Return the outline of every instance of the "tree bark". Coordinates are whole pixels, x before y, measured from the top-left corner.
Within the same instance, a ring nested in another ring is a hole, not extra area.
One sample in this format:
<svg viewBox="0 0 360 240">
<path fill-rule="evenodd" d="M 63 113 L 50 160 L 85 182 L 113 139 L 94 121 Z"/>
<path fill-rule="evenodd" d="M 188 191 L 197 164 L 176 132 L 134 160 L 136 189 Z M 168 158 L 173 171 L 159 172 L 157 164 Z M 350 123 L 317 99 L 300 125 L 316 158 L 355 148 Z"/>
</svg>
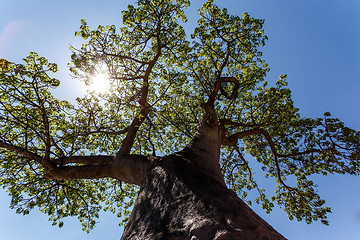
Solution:
<svg viewBox="0 0 360 240">
<path fill-rule="evenodd" d="M 219 164 L 221 141 L 223 135 L 215 112 L 211 104 L 203 105 L 205 113 L 197 129 L 197 133 L 190 143 L 181 151 L 170 155 L 152 159 L 150 167 L 142 182 L 140 192 L 129 220 L 125 228 L 122 240 L 151 240 L 155 239 L 174 240 L 229 240 L 233 239 L 244 240 L 281 240 L 286 239 L 275 230 L 254 212 L 232 191 L 227 188 Z"/>
<path fill-rule="evenodd" d="M 254 212 L 232 191 L 227 188 L 216 176 L 203 170 L 194 164 L 197 160 L 191 159 L 191 155 L 180 152 L 157 159 L 153 164 L 152 168 L 146 176 L 142 184 L 141 189 L 128 223 L 125 228 L 122 240 L 144 240 L 157 239 L 180 240 L 212 239 L 221 240 L 234 239 L 255 240 L 286 239 L 275 230 Z"/>
<path fill-rule="evenodd" d="M 131 184 L 140 185 L 143 181 L 151 166 L 153 160 L 153 156 L 145 156 L 132 154 L 123 156 L 122 155 L 110 156 L 78 156 L 66 157 L 62 159 L 57 159 L 56 162 L 61 163 L 61 162 L 68 163 L 80 163 L 85 165 L 75 166 L 60 166 L 47 171 L 44 177 L 48 179 L 76 180 L 77 179 L 95 179 L 111 177 Z"/>
</svg>

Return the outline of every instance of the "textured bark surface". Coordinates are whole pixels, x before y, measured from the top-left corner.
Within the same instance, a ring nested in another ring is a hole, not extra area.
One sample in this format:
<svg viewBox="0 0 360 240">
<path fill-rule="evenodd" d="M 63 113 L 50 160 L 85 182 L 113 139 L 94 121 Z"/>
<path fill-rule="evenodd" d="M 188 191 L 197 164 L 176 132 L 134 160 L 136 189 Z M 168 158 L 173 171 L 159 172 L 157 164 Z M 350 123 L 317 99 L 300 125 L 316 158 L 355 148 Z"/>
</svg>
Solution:
<svg viewBox="0 0 360 240">
<path fill-rule="evenodd" d="M 128 240 L 167 239 L 171 240 L 222 239 L 266 240 L 275 239 L 286 239 L 254 212 L 239 198 L 212 174 L 201 170 L 192 163 L 191 155 L 180 152 L 162 158 L 155 162 L 151 170 L 144 179 L 137 201 L 121 240 Z"/>
</svg>

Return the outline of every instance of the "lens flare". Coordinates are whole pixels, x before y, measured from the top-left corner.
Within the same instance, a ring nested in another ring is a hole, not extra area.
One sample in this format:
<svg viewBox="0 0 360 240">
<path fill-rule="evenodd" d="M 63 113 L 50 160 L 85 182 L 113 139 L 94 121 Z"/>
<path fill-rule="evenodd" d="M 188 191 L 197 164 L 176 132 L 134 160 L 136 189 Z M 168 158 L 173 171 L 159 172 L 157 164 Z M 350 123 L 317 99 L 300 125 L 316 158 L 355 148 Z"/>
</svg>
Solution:
<svg viewBox="0 0 360 240">
<path fill-rule="evenodd" d="M 103 93 L 109 90 L 110 86 L 109 76 L 106 72 L 102 71 L 98 71 L 100 72 L 96 74 L 91 78 L 91 81 L 89 85 L 87 86 L 90 91 L 94 91 L 98 93 Z"/>
</svg>

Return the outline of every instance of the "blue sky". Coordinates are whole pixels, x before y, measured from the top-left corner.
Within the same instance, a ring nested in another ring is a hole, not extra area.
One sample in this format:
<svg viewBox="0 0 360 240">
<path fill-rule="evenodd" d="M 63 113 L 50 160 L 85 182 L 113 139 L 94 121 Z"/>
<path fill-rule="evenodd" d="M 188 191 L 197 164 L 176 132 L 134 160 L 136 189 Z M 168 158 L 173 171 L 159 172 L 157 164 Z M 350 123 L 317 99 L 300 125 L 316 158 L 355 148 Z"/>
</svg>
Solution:
<svg viewBox="0 0 360 240">
<path fill-rule="evenodd" d="M 265 31 L 269 38 L 267 45 L 263 50 L 265 58 L 272 70 L 268 76 L 269 82 L 276 80 L 278 75 L 287 74 L 295 105 L 300 108 L 302 116 L 317 117 L 328 111 L 346 123 L 349 127 L 360 130 L 360 114 L 359 110 L 360 96 L 360 81 L 359 77 L 360 61 L 360 0 L 300 0 L 296 1 L 282 0 L 214 0 L 218 5 L 228 8 L 231 13 L 239 15 L 244 12 L 249 12 L 252 16 L 265 19 Z M 123 0 L 119 1 L 105 0 L 100 1 L 86 0 L 64 0 L 60 1 L 40 0 L 0 0 L 0 57 L 19 62 L 31 51 L 36 51 L 50 60 L 59 64 L 60 71 L 57 76 L 62 82 L 62 86 L 56 93 L 59 97 L 73 99 L 80 91 L 80 83 L 70 77 L 66 63 L 70 60 L 69 44 L 80 45 L 82 40 L 74 37 L 74 33 L 80 25 L 80 19 L 85 18 L 90 26 L 122 23 L 120 11 L 130 2 Z M 359 189 L 360 177 L 335 175 L 326 177 L 313 177 L 319 186 L 318 191 L 327 201 L 327 205 L 333 207 L 333 213 L 329 215 L 330 226 L 326 227 L 319 223 L 308 224 L 301 222 L 289 221 L 282 210 L 276 209 L 269 215 L 264 213 L 259 207 L 254 206 L 254 210 L 286 237 L 291 240 L 310 239 L 319 239 L 336 240 L 340 239 L 355 240 L 360 239 L 360 193 Z M 40 240 L 51 239 L 55 240 L 60 239 L 78 240 L 103 239 L 115 240 L 120 239 L 122 229 L 118 227 L 116 218 L 109 214 L 102 215 L 99 223 L 90 234 L 83 233 L 76 219 L 67 220 L 63 228 L 53 227 L 45 215 L 40 214 L 35 210 L 26 216 L 17 215 L 9 207 L 10 199 L 1 188 L 0 193 L 0 226 L 1 238 L 15 240 L 27 238 Z M 189 30 L 194 26 L 196 11 L 204 1 L 193 1 L 192 6 L 188 11 L 190 20 L 186 26 Z"/>
</svg>

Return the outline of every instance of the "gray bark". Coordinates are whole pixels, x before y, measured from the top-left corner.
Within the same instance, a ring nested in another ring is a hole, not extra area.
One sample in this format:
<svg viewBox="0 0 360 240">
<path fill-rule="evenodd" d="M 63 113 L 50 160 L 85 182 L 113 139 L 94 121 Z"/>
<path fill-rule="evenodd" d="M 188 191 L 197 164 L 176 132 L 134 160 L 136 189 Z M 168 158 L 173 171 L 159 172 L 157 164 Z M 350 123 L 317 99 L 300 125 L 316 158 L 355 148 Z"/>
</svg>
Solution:
<svg viewBox="0 0 360 240">
<path fill-rule="evenodd" d="M 180 152 L 162 158 L 154 163 L 153 167 L 143 181 L 139 195 L 121 240 L 142 240 L 159 239 L 186 240 L 206 239 L 227 240 L 234 239 L 255 240 L 286 239 L 275 230 L 254 212 L 239 198 L 212 174 L 198 168 L 193 162 L 190 155 L 186 156 Z"/>
<path fill-rule="evenodd" d="M 121 240 L 144 240 L 157 239 L 180 240 L 229 240 L 233 239 L 244 240 L 281 240 L 286 239 L 275 230 L 254 212 L 232 191 L 226 187 L 219 163 L 221 142 L 223 137 L 215 111 L 210 107 L 204 104 L 205 114 L 200 123 L 195 137 L 182 151 L 154 160 L 141 185 L 141 190 Z"/>
</svg>

